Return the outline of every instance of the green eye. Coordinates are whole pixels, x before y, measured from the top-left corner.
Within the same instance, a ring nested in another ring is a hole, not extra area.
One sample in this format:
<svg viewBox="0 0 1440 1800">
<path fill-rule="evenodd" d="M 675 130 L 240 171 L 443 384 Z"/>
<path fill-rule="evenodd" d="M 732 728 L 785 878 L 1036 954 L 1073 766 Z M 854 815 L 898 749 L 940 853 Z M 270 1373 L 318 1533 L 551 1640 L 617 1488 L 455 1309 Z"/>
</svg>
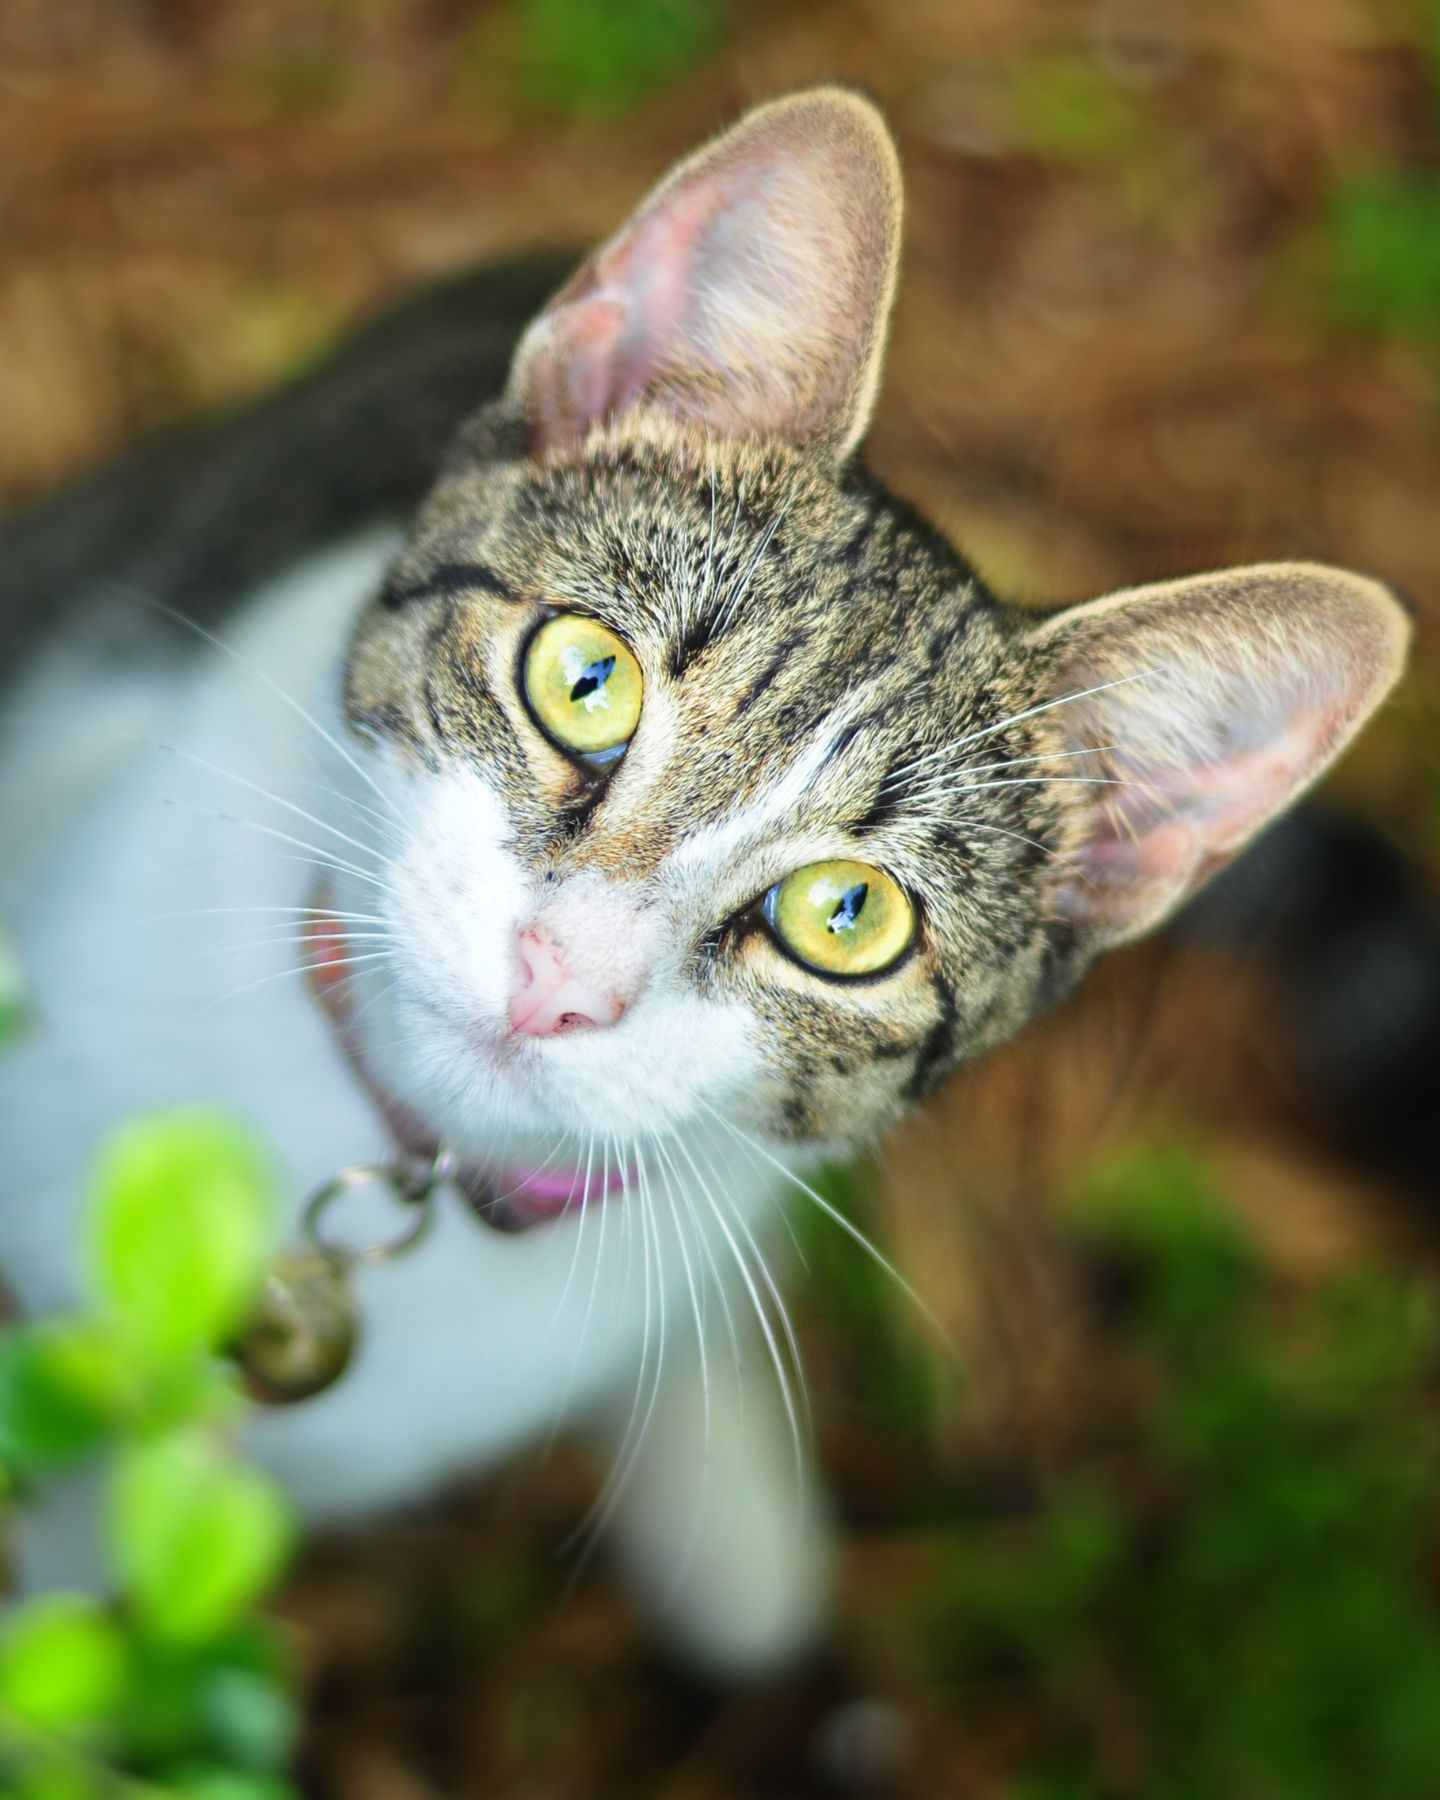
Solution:
<svg viewBox="0 0 1440 1800">
<path fill-rule="evenodd" d="M 523 679 L 526 702 L 539 725 L 561 747 L 587 757 L 602 758 L 625 747 L 639 723 L 643 697 L 643 677 L 634 655 L 616 634 L 595 620 L 576 614 L 562 614 L 547 621 L 532 636 L 524 654 Z"/>
<path fill-rule="evenodd" d="M 846 860 L 830 860 L 807 865 L 791 873 L 768 892 L 763 905 L 764 914 L 779 940 L 799 961 L 823 973 L 845 977 L 872 975 L 894 964 L 910 944 L 916 920 L 911 902 L 892 878 L 872 865 Z"/>
</svg>

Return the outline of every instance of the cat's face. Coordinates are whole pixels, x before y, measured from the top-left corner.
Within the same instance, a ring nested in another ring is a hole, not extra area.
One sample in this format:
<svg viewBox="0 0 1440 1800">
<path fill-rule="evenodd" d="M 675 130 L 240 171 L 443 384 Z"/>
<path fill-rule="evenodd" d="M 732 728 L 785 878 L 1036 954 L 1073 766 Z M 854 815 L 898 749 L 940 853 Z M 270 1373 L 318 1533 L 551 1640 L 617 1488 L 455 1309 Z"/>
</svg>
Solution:
<svg viewBox="0 0 1440 1800">
<path fill-rule="evenodd" d="M 365 1006 L 383 1078 L 443 1136 L 477 1140 L 500 1125 L 532 1139 L 663 1136 L 718 1110 L 779 1141 L 842 1142 L 876 1131 L 947 1070 L 1016 1030 L 1104 948 L 1151 925 L 1327 763 L 1391 683 L 1404 639 L 1397 608 L 1373 583 L 1297 564 L 1207 578 L 1095 603 L 1037 624 L 987 596 L 949 547 L 851 465 L 878 371 L 899 226 L 893 152 L 874 112 L 849 96 L 820 93 L 763 110 L 676 175 L 554 301 L 523 341 L 509 393 L 469 430 L 350 650 L 347 711 L 400 822 L 388 836 L 383 906 L 395 953 Z"/>
<path fill-rule="evenodd" d="M 630 1130 L 680 1123 L 703 1101 L 734 1107 L 771 1134 L 840 1140 L 876 1126 L 956 1059 L 1015 1024 L 1032 1005 L 1051 933 L 1035 865 L 1064 832 L 1053 789 L 983 787 L 956 804 L 907 765 L 1022 706 L 1008 624 L 946 548 L 867 485 L 829 478 L 789 446 L 698 445 L 657 424 L 599 436 L 574 457 L 482 465 L 455 479 L 391 588 L 403 598 L 366 619 L 351 666 L 352 716 L 394 739 L 392 779 L 412 828 L 390 876 L 420 955 L 406 979 L 506 1100 L 541 1123 Z M 541 1034 L 512 1031 L 509 1013 L 525 979 L 518 937 L 538 928 L 591 987 L 607 1022 Z M 613 730 L 633 729 L 620 756 L 606 762 L 564 744 L 596 715 L 568 697 L 594 661 L 585 621 L 612 632 L 637 666 Z M 986 737 L 950 763 L 991 766 L 1030 750 L 1025 724 Z M 536 673 L 554 637 L 578 645 L 554 718 Z M 421 593 L 433 570 L 449 570 L 436 594 Z"/>
</svg>

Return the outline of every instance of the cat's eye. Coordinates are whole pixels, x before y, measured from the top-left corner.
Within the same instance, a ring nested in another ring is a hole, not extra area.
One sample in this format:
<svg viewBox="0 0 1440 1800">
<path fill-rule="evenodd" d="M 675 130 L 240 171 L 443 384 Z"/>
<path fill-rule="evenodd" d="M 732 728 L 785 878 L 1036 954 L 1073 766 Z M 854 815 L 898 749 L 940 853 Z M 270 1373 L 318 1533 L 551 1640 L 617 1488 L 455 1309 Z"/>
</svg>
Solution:
<svg viewBox="0 0 1440 1800">
<path fill-rule="evenodd" d="M 644 681 L 635 655 L 615 633 L 593 618 L 567 613 L 550 618 L 531 636 L 523 658 L 523 690 L 529 710 L 543 731 L 562 748 L 597 763 L 612 760 L 630 740 L 640 720 Z"/>
<path fill-rule="evenodd" d="M 898 884 L 882 870 L 857 861 L 838 859 L 809 864 L 791 873 L 769 891 L 762 905 L 765 917 L 782 946 L 801 963 L 829 976 L 856 977 L 877 974 L 894 964 L 908 947 L 914 934 L 915 916 L 912 904 Z"/>
</svg>

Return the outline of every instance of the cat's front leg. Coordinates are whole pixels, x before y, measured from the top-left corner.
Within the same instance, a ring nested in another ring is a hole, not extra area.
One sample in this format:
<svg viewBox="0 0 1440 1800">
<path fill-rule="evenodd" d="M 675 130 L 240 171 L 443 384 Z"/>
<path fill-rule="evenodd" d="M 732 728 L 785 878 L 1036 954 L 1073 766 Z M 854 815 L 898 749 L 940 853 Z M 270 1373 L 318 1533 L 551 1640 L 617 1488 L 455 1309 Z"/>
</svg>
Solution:
<svg viewBox="0 0 1440 1800">
<path fill-rule="evenodd" d="M 651 1406 L 652 1378 L 643 1379 L 636 1404 L 626 1400 L 603 1418 L 604 1446 L 612 1460 L 614 1495 L 609 1527 L 613 1547 L 629 1584 L 669 1644 L 707 1673 L 726 1680 L 751 1680 L 794 1662 L 817 1644 L 827 1620 L 831 1561 L 830 1524 L 799 1422 L 784 1403 L 768 1352 L 741 1333 L 738 1349 L 723 1329 L 708 1340 L 703 1360 L 693 1345 L 666 1358 Z"/>
</svg>

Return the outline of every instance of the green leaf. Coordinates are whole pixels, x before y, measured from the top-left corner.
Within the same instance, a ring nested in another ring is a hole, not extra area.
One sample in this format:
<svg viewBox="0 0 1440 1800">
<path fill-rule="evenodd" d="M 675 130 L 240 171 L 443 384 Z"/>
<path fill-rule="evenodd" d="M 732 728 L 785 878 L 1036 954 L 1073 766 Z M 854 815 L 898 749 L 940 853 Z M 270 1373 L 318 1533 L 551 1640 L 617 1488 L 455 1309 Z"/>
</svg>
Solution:
<svg viewBox="0 0 1440 1800">
<path fill-rule="evenodd" d="M 93 1231 L 95 1273 L 101 1292 L 139 1343 L 160 1360 L 175 1359 L 200 1349 L 218 1347 L 241 1322 L 260 1279 L 270 1240 L 273 1208 L 271 1186 L 263 1160 L 250 1138 L 222 1116 L 202 1110 L 173 1114 L 121 1131 L 101 1158 Z"/>
<path fill-rule="evenodd" d="M 518 87 L 537 103 L 580 117 L 616 115 L 641 99 L 645 94 L 700 62 L 716 48 L 725 28 L 727 10 L 722 0 L 630 0 L 618 7 L 613 0 L 515 0 L 509 18 L 515 34 L 513 59 Z"/>
<path fill-rule="evenodd" d="M 103 1800 L 96 1777 L 83 1761 L 56 1745 L 42 1752 L 27 1754 L 24 1766 L 13 1771 L 0 1769 L 0 1780 L 8 1779 L 8 1784 L 0 1788 L 6 1800 Z"/>
<path fill-rule="evenodd" d="M 7 933 L 0 929 L 0 1051 L 20 1035 L 26 1018 L 25 989 L 19 961 Z"/>
<path fill-rule="evenodd" d="M 266 1620 L 251 1616 L 236 1627 L 200 1643 L 167 1641 L 143 1634 L 136 1641 L 134 1678 L 123 1718 L 123 1748 L 127 1767 L 156 1768 L 225 1766 L 263 1774 L 279 1774 L 289 1766 L 298 1728 L 292 1661 L 277 1629 Z"/>
<path fill-rule="evenodd" d="M 1343 323 L 1405 335 L 1433 336 L 1440 331 L 1440 188 L 1431 177 L 1383 169 L 1355 171 L 1339 181 L 1331 199 L 1328 221 L 1330 301 Z"/>
<path fill-rule="evenodd" d="M 280 1768 L 287 1762 L 295 1740 L 297 1728 L 296 1708 L 291 1696 L 283 1686 L 260 1671 L 232 1666 L 209 1670 L 203 1693 L 205 1722 L 213 1738 L 239 1765 L 264 1771 Z"/>
<path fill-rule="evenodd" d="M 126 1689 L 128 1661 L 125 1643 L 117 1625 L 93 1600 L 82 1596 L 58 1594 L 31 1601 L 14 1617 L 0 1645 L 0 1707 L 22 1723 L 51 1730 L 91 1726 L 108 1718 Z"/>
<path fill-rule="evenodd" d="M 292 1514 L 281 1490 L 259 1472 L 234 1461 L 206 1439 L 192 1434 L 172 1437 L 129 1451 L 118 1464 L 111 1494 L 110 1525 L 117 1568 L 142 1623 L 157 1636 L 190 1643 L 209 1638 L 233 1624 L 263 1595 L 280 1571 L 293 1540 Z"/>
<path fill-rule="evenodd" d="M 1135 157 L 1145 147 L 1144 117 L 1134 96 L 1092 57 L 1060 53 L 1030 57 L 1014 65 L 1009 85 L 1010 110 L 1016 135 L 1025 148 L 1040 156 L 1067 165 L 1105 165 Z"/>
<path fill-rule="evenodd" d="M 10 1331 L 0 1341 L 0 1464 L 20 1475 L 33 1475 L 66 1466 L 97 1448 L 129 1411 L 135 1398 L 134 1372 L 124 1346 L 110 1329 L 86 1320 L 48 1320 Z"/>
<path fill-rule="evenodd" d="M 287 1783 L 276 1779 L 222 1770 L 192 1772 L 181 1777 L 178 1784 L 169 1790 L 180 1800 L 299 1800 L 296 1790 Z"/>
</svg>

